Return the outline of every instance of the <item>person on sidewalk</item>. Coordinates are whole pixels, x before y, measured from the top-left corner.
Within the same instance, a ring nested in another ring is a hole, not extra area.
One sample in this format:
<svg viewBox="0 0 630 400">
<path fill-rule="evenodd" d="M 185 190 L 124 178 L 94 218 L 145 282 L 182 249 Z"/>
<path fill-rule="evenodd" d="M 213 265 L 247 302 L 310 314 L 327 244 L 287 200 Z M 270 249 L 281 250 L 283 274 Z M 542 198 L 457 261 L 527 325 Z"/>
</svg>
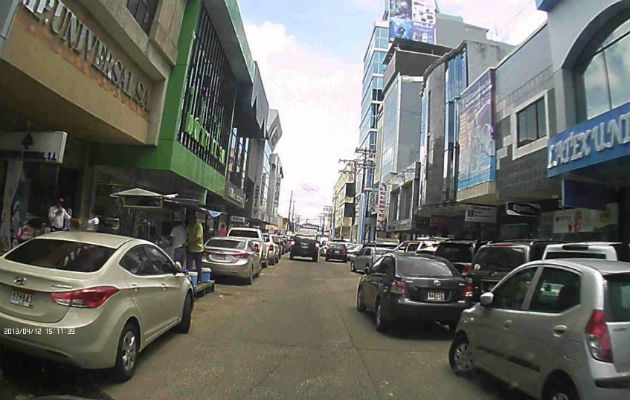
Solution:
<svg viewBox="0 0 630 400">
<path fill-rule="evenodd" d="M 217 231 L 217 236 L 219 237 L 223 237 L 227 236 L 228 231 L 225 224 L 222 223 Z"/>
<path fill-rule="evenodd" d="M 184 246 L 186 242 L 187 238 L 187 232 L 186 228 L 181 220 L 175 220 L 174 225 L 169 235 L 171 240 L 171 244 L 168 248 L 172 249 L 172 254 L 169 254 L 175 262 L 180 262 L 183 266 L 185 263 L 186 250 Z"/>
<path fill-rule="evenodd" d="M 68 230 L 71 216 L 64 207 L 64 199 L 60 197 L 57 201 L 56 205 L 51 206 L 49 209 L 48 215 L 50 226 L 52 232 L 57 231 Z"/>
<path fill-rule="evenodd" d="M 93 232 L 97 232 L 100 222 L 100 220 L 94 207 L 90 212 L 90 218 L 87 222 L 86 231 Z"/>
<path fill-rule="evenodd" d="M 194 212 L 187 214 L 187 239 L 185 243 L 186 250 L 186 267 L 190 272 L 194 261 L 198 277 L 202 277 L 202 257 L 204 249 L 203 238 L 203 226 L 198 222 Z"/>
</svg>

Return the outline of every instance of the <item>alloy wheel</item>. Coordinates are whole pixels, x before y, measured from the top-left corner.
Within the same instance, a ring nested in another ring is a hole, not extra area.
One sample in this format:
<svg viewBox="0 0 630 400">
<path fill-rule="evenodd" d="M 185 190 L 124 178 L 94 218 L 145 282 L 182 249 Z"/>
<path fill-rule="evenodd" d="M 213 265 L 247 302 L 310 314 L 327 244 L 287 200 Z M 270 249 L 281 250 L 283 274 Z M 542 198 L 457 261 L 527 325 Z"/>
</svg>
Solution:
<svg viewBox="0 0 630 400">
<path fill-rule="evenodd" d="M 473 365 L 472 354 L 470 350 L 469 343 L 467 342 L 461 342 L 456 348 L 454 354 L 454 360 L 457 367 L 460 371 L 465 372 L 473 370 Z"/>
<path fill-rule="evenodd" d="M 123 339 L 121 350 L 122 350 L 122 364 L 125 371 L 129 372 L 133 370 L 135 364 L 137 353 L 137 340 L 134 332 L 130 331 L 127 331 Z"/>
</svg>

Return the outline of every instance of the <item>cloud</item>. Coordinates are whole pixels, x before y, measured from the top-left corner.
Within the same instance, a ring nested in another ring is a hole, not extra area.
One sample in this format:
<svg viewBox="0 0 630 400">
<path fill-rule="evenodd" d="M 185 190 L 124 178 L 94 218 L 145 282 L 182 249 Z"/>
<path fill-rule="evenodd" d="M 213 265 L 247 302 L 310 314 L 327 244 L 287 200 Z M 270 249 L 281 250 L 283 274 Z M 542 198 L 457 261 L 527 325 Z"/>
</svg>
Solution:
<svg viewBox="0 0 630 400">
<path fill-rule="evenodd" d="M 352 5 L 360 8 L 366 10 L 381 12 L 383 11 L 384 4 L 384 0 L 345 0 Z"/>
<path fill-rule="evenodd" d="M 283 136 L 276 149 L 282 161 L 285 177 L 282 188 L 279 213 L 287 216 L 290 193 L 293 189 L 296 202 L 296 213 L 302 216 L 302 222 L 306 218 L 312 218 L 312 222 L 317 222 L 324 206 L 332 203 L 333 186 L 338 176 L 338 157 L 351 157 L 358 138 L 359 116 L 361 96 L 362 64 L 360 59 L 354 63 L 299 42 L 289 33 L 284 25 L 266 22 L 259 25 L 245 23 L 246 33 L 254 58 L 258 61 L 270 106 L 279 110 L 283 131 Z"/>
</svg>

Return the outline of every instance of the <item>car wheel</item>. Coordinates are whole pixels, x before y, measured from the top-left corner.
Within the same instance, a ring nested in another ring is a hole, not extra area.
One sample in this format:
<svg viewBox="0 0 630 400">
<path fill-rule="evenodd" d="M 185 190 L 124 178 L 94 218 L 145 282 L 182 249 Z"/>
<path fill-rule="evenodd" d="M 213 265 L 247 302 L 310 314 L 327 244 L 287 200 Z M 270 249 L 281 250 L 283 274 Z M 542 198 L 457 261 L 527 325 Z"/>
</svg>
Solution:
<svg viewBox="0 0 630 400">
<path fill-rule="evenodd" d="M 543 397 L 543 400 L 579 400 L 579 396 L 576 389 L 574 385 L 568 377 L 563 376 L 558 379 L 554 379 L 554 381 L 550 382 L 547 388 Z"/>
<path fill-rule="evenodd" d="M 365 305 L 363 303 L 361 291 L 361 288 L 360 287 L 358 291 L 357 291 L 356 310 L 360 312 L 364 312 L 366 309 Z"/>
<path fill-rule="evenodd" d="M 383 313 L 383 308 L 381 304 L 380 300 L 377 300 L 376 312 L 375 317 L 376 330 L 379 332 L 385 332 L 389 327 L 389 321 L 384 318 Z"/>
<path fill-rule="evenodd" d="M 470 376 L 474 368 L 474 364 L 468 338 L 464 335 L 459 335 L 454 340 L 451 345 L 449 352 L 449 361 L 451 368 L 457 375 L 464 376 Z"/>
<path fill-rule="evenodd" d="M 246 284 L 248 285 L 252 285 L 253 283 L 254 274 L 253 267 L 252 267 L 250 271 L 249 275 L 246 279 Z"/>
<path fill-rule="evenodd" d="M 112 371 L 112 375 L 115 380 L 119 382 L 123 382 L 128 380 L 134 375 L 136 364 L 136 360 L 139 350 L 139 333 L 137 327 L 132 323 L 128 322 L 124 327 L 120 336 L 118 346 L 115 366 Z"/>
<path fill-rule="evenodd" d="M 192 298 L 189 292 L 186 296 L 185 301 L 183 306 L 182 317 L 180 324 L 176 326 L 176 331 L 179 333 L 188 333 L 190 329 L 191 323 L 191 318 L 193 306 Z"/>
</svg>

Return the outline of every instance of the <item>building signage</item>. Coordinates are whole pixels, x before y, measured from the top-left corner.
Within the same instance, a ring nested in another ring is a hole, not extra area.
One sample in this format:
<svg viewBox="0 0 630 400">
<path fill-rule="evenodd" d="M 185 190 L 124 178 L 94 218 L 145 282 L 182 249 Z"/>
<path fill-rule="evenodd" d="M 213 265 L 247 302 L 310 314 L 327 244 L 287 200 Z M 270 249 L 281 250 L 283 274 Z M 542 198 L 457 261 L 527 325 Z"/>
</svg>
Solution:
<svg viewBox="0 0 630 400">
<path fill-rule="evenodd" d="M 0 157 L 13 158 L 17 158 L 31 162 L 41 162 L 53 164 L 60 164 L 63 162 L 67 133 L 59 131 L 54 131 L 50 132 L 0 132 Z"/>
<path fill-rule="evenodd" d="M 22 0 L 23 6 L 44 25 L 48 25 L 52 34 L 67 44 L 68 48 L 74 51 L 78 58 L 82 58 L 104 76 L 124 94 L 144 109 L 147 110 L 150 91 L 149 85 L 139 80 L 137 76 L 116 54 L 112 52 L 109 46 L 91 30 L 60 0 Z"/>
<path fill-rule="evenodd" d="M 608 192 L 605 186 L 598 184 L 562 179 L 562 205 L 565 207 L 594 209 L 599 210 L 606 210 Z"/>
<path fill-rule="evenodd" d="M 399 38 L 432 44 L 435 44 L 435 37 L 436 9 L 435 0 L 389 0 L 389 40 L 392 41 L 396 38 Z"/>
<path fill-rule="evenodd" d="M 571 233 L 594 232 L 611 225 L 618 225 L 619 212 L 617 203 L 612 203 L 607 205 L 606 209 L 602 211 L 580 208 L 557 211 L 553 213 L 553 233 Z"/>
<path fill-rule="evenodd" d="M 388 187 L 386 183 L 380 183 L 379 187 L 378 202 L 377 225 L 377 230 L 384 231 L 386 227 L 387 217 L 388 190 Z"/>
<path fill-rule="evenodd" d="M 246 223 L 247 221 L 248 220 L 244 217 L 240 216 L 231 216 L 230 218 L 230 222 L 237 223 Z"/>
<path fill-rule="evenodd" d="M 225 189 L 225 197 L 230 200 L 238 204 L 242 209 L 245 204 L 245 196 L 243 191 L 239 188 L 227 181 Z"/>
<path fill-rule="evenodd" d="M 630 102 L 589 120 L 581 123 L 574 127 L 549 138 L 548 147 L 548 156 L 547 175 L 550 177 L 617 158 L 630 156 Z"/>
<path fill-rule="evenodd" d="M 449 217 L 447 216 L 433 215 L 430 218 L 430 227 L 441 228 L 447 228 L 449 223 Z"/>
<path fill-rule="evenodd" d="M 508 202 L 505 206 L 506 215 L 510 216 L 539 217 L 541 212 L 541 208 L 538 204 L 524 203 L 516 203 Z"/>
<path fill-rule="evenodd" d="M 490 206 L 483 206 L 473 205 L 466 208 L 465 219 L 466 222 L 481 223 L 497 223 L 497 208 Z"/>
<path fill-rule="evenodd" d="M 483 183 L 494 181 L 496 177 L 496 153 L 495 136 L 493 126 L 493 110 L 492 99 L 494 70 L 490 70 L 462 92 L 462 108 L 460 116 L 460 124 L 459 143 L 460 151 L 459 162 L 458 191 Z"/>
</svg>

